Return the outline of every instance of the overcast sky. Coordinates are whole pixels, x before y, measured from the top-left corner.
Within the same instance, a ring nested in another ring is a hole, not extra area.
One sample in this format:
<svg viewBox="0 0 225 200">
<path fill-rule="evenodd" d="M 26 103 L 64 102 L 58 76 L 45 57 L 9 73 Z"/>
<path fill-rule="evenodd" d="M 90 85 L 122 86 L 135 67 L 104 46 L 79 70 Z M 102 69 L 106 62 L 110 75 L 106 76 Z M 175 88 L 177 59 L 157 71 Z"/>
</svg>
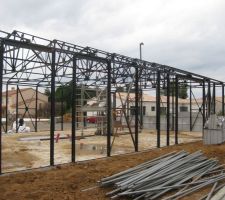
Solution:
<svg viewBox="0 0 225 200">
<path fill-rule="evenodd" d="M 89 46 L 108 51 L 122 54 L 134 57 L 139 57 L 139 43 L 144 41 L 143 52 L 143 59 L 154 62 L 169 65 L 225 81 L 225 1 L 223 0 L 56 0 L 52 1 L 48 0 L 0 0 L 0 18 L 1 20 L 0 29 L 10 32 L 14 29 L 51 39 L 58 39 L 84 46 Z"/>
</svg>

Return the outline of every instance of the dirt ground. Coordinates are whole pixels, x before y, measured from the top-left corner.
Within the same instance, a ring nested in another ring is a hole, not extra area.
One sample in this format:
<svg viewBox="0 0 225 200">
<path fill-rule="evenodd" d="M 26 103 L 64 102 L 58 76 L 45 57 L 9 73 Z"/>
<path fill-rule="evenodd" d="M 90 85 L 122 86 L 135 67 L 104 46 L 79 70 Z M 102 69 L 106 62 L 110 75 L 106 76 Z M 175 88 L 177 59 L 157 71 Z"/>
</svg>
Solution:
<svg viewBox="0 0 225 200">
<path fill-rule="evenodd" d="M 16 134 L 7 134 L 3 135 L 2 140 L 3 145 L 2 156 L 3 172 L 9 172 L 28 169 L 41 167 L 49 165 L 50 155 L 50 140 L 40 140 L 37 138 L 49 138 L 49 131 L 44 131 L 44 132 Z M 76 160 L 80 161 L 106 157 L 107 150 L 106 145 L 106 136 L 97 136 L 93 134 L 96 129 L 90 128 L 85 130 L 84 137 L 85 138 L 76 140 Z M 125 131 L 120 134 L 114 138 L 112 135 L 111 140 L 115 139 L 112 148 L 112 155 L 124 154 L 134 152 L 134 146 L 130 135 Z M 55 148 L 55 164 L 69 163 L 71 160 L 71 140 L 67 138 L 65 139 L 60 139 L 58 143 L 54 142 Z M 139 135 L 139 149 L 140 151 L 148 149 L 155 148 L 157 143 L 157 136 L 155 131 L 149 130 L 143 130 Z M 179 143 L 183 143 L 192 142 L 197 140 L 201 140 L 202 133 L 192 132 L 179 132 Z M 59 134 L 64 137 L 71 134 L 70 129 L 65 131 L 56 131 L 55 135 Z M 162 131 L 161 134 L 161 146 L 166 146 L 166 133 Z M 174 134 L 175 133 L 171 132 L 170 139 L 170 145 L 174 144 Z M 77 136 L 81 135 L 81 131 L 77 131 Z"/>
<path fill-rule="evenodd" d="M 97 185 L 97 181 L 104 177 L 111 175 L 148 160 L 153 159 L 163 154 L 176 150 L 178 151 L 183 149 L 189 152 L 193 152 L 197 150 L 202 150 L 204 154 L 210 158 L 214 157 L 218 159 L 221 164 L 225 164 L 225 144 L 221 145 L 203 145 L 202 142 L 194 142 L 186 144 L 174 145 L 169 147 L 165 147 L 158 149 L 154 149 L 144 152 L 121 155 L 88 161 L 85 161 L 74 164 L 68 164 L 62 165 L 52 168 L 42 168 L 42 169 L 16 173 L 14 174 L 7 174 L 0 176 L 0 200 L 15 200 L 13 199 L 21 200 L 62 200 L 107 200 L 105 193 L 112 188 L 105 189 L 97 187 L 91 190 L 84 191 L 83 190 Z M 182 199 L 184 200 L 197 200 L 211 189 L 207 188 Z"/>
</svg>

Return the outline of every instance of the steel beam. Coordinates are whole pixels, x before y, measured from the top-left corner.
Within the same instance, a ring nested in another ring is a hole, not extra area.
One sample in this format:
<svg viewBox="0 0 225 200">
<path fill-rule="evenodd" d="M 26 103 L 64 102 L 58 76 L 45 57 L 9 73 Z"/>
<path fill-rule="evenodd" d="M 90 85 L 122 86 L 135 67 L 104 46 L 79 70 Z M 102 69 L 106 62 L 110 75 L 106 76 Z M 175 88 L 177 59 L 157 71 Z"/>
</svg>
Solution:
<svg viewBox="0 0 225 200">
<path fill-rule="evenodd" d="M 191 82 L 190 80 L 189 94 L 189 100 L 190 114 L 189 119 L 190 117 L 190 133 L 192 130 L 192 87 Z"/>
<path fill-rule="evenodd" d="M 224 84 L 222 84 L 222 116 L 224 116 Z"/>
<path fill-rule="evenodd" d="M 18 111 L 19 107 L 18 109 L 18 105 L 19 91 L 19 87 L 17 84 L 16 95 L 16 133 L 18 133 L 18 115 L 19 117 Z"/>
<path fill-rule="evenodd" d="M 65 130 L 64 129 L 64 122 L 63 118 L 64 112 L 64 98 L 63 87 L 61 87 L 61 131 Z"/>
<path fill-rule="evenodd" d="M 143 108 L 139 108 L 139 103 L 138 105 L 139 97 L 139 74 L 138 65 L 135 65 L 135 150 L 137 153 L 138 149 L 138 126 L 139 110 L 140 110 Z"/>
<path fill-rule="evenodd" d="M 175 82 L 175 144 L 178 144 L 178 127 L 179 129 L 178 124 L 178 105 L 179 89 L 179 81 L 177 76 L 176 75 Z"/>
<path fill-rule="evenodd" d="M 76 158 L 76 143 L 75 138 L 76 140 L 76 91 L 77 87 L 76 76 L 77 60 L 77 59 L 74 55 L 73 57 L 73 61 L 72 84 L 72 125 L 71 123 L 72 127 L 71 132 L 72 138 L 71 136 L 72 141 L 71 154 L 71 158 L 72 162 L 75 162 Z"/>
<path fill-rule="evenodd" d="M 161 112 L 160 103 L 160 71 L 158 71 L 157 74 L 157 78 L 156 93 L 156 118 L 157 134 L 157 147 L 160 148 L 160 132 L 161 134 L 160 127 L 160 116 Z"/>
<path fill-rule="evenodd" d="M 213 84 L 213 101 L 212 99 L 213 103 L 213 114 L 216 114 L 216 87 L 214 82 Z"/>
<path fill-rule="evenodd" d="M 109 60 L 107 63 L 107 156 L 111 156 L 111 143 L 112 127 L 112 116 L 111 109 L 112 105 L 110 104 L 112 104 L 111 99 L 111 63 Z"/>
<path fill-rule="evenodd" d="M 6 120 L 6 134 L 8 131 L 8 84 L 6 84 L 6 99 L 5 97 L 6 101 L 6 114 L 5 112 Z M 1 70 L 1 69 L 0 68 L 0 70 Z"/>
<path fill-rule="evenodd" d="M 51 103 L 51 115 L 50 132 L 50 165 L 53 166 L 54 164 L 54 140 L 55 122 L 55 83 L 56 69 L 55 62 L 56 54 L 54 50 L 52 53 L 51 74 L 51 97 L 50 95 Z"/>
<path fill-rule="evenodd" d="M 37 126 L 38 122 L 37 124 L 38 112 L 38 85 L 36 88 L 35 102 L 35 132 L 37 132 L 37 128 L 38 124 Z"/>
<path fill-rule="evenodd" d="M 208 103 L 207 107 L 208 119 L 210 117 L 211 113 L 211 84 L 209 79 L 208 81 L 208 92 L 207 97 Z"/>
<path fill-rule="evenodd" d="M 140 99 L 139 97 L 140 101 L 140 129 L 143 129 L 143 91 L 141 87 L 140 92 Z"/>
<path fill-rule="evenodd" d="M 206 102 L 205 87 L 205 80 L 203 80 L 202 87 L 202 102 L 203 116 L 203 129 L 206 121 L 206 108 L 205 110 L 206 105 L 205 107 Z"/>
<path fill-rule="evenodd" d="M 0 174 L 2 174 L 2 87 L 3 73 L 4 63 L 3 65 L 4 57 L 4 47 L 3 43 L 0 43 Z"/>
<path fill-rule="evenodd" d="M 171 145 L 170 144 L 170 75 L 168 72 L 167 77 L 167 146 Z"/>
</svg>

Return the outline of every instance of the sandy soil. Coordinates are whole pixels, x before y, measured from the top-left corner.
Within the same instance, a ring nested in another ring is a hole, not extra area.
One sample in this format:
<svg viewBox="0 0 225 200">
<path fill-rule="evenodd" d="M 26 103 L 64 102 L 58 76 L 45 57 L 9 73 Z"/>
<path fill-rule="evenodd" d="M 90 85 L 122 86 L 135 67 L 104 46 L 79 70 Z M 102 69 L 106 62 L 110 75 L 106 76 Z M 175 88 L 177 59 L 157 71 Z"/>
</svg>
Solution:
<svg viewBox="0 0 225 200">
<path fill-rule="evenodd" d="M 91 190 L 83 191 L 83 190 L 97 185 L 97 181 L 104 177 L 108 176 L 131 167 L 169 152 L 176 150 L 185 150 L 191 152 L 201 149 L 207 157 L 214 157 L 218 159 L 221 164 L 225 164 L 225 144 L 221 145 L 203 145 L 202 142 L 192 142 L 194 143 L 184 144 L 156 149 L 145 152 L 122 155 L 82 162 L 74 164 L 67 164 L 52 168 L 44 168 L 42 169 L 12 174 L 7 174 L 0 176 L 0 199 L 15 200 L 13 199 L 28 200 L 35 199 L 46 200 L 52 199 L 57 200 L 63 200 L 61 199 L 70 200 L 107 200 L 105 193 L 112 188 L 105 189 L 97 187 Z M 190 200 L 188 199 L 196 200 L 206 193 L 209 192 L 210 188 L 205 189 L 186 197 L 182 200 Z"/>
<path fill-rule="evenodd" d="M 49 165 L 50 150 L 50 140 L 39 141 L 41 140 L 31 140 L 32 138 L 43 137 L 49 137 L 49 131 L 44 131 L 46 132 L 28 133 L 21 134 L 3 135 L 2 139 L 3 143 L 2 164 L 3 162 L 3 172 L 8 172 L 22 170 L 32 168 L 36 168 Z M 95 129 L 89 129 L 85 130 L 85 135 L 88 136 L 83 139 L 76 140 L 76 159 L 77 161 L 93 159 L 97 158 L 106 157 L 107 150 L 106 147 L 106 136 L 93 136 Z M 134 146 L 130 134 L 120 134 L 114 138 L 115 140 L 112 149 L 112 155 L 124 154 L 134 152 Z M 55 143 L 55 164 L 69 163 L 71 160 L 71 143 L 70 139 L 60 139 L 58 143 Z M 155 131 L 143 130 L 139 135 L 139 149 L 140 151 L 148 149 L 155 148 L 156 146 L 157 139 Z M 179 134 L 179 143 L 185 143 L 195 141 L 201 139 L 201 133 L 191 132 L 184 132 Z M 161 132 L 161 146 L 166 146 L 166 136 L 165 132 Z M 65 131 L 56 131 L 55 134 L 60 133 L 61 136 L 67 136 L 67 134 L 71 134 L 71 130 Z M 170 144 L 174 144 L 174 133 L 171 132 L 170 139 Z M 78 131 L 77 135 L 80 136 L 81 132 Z M 30 139 L 27 141 L 23 139 Z M 88 135 L 92 135 L 91 137 Z M 113 136 L 111 139 L 113 140 Z"/>
</svg>

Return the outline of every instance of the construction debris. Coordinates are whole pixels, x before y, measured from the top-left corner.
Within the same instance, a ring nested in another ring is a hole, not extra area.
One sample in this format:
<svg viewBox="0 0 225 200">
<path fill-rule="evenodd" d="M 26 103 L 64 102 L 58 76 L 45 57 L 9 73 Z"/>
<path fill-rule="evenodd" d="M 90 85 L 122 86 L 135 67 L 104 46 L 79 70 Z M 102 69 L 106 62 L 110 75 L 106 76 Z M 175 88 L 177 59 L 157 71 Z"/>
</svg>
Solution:
<svg viewBox="0 0 225 200">
<path fill-rule="evenodd" d="M 217 159 L 208 159 L 199 151 L 191 154 L 185 151 L 173 152 L 162 156 L 153 160 L 144 163 L 114 175 L 101 179 L 100 183 L 100 187 L 113 186 L 117 187 L 106 195 L 111 197 L 112 200 L 124 196 L 130 197 L 134 200 L 145 199 L 157 199 L 161 198 L 165 200 L 176 200 L 188 195 L 207 186 L 213 186 L 209 193 L 201 199 L 210 199 L 214 192 L 221 188 L 225 179 L 225 175 L 223 165 L 219 165 Z"/>
</svg>

